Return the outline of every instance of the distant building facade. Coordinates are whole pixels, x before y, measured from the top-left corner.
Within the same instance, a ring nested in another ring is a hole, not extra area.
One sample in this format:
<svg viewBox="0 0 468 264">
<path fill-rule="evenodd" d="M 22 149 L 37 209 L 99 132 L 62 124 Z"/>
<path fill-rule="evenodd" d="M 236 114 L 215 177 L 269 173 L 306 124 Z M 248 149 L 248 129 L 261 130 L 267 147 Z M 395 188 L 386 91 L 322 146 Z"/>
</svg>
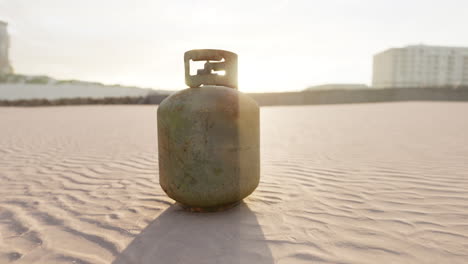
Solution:
<svg viewBox="0 0 468 264">
<path fill-rule="evenodd" d="M 0 74 L 8 74 L 13 72 L 9 59 L 9 49 L 10 41 L 9 36 L 7 30 L 7 24 L 6 22 L 0 21 Z"/>
<path fill-rule="evenodd" d="M 393 48 L 374 55 L 373 60 L 373 78 L 372 83 L 373 87 L 381 88 L 390 87 L 429 87 L 452 86 L 468 86 L 468 47 L 449 47 L 418 45 L 414 45 L 401 48 Z"/>
</svg>

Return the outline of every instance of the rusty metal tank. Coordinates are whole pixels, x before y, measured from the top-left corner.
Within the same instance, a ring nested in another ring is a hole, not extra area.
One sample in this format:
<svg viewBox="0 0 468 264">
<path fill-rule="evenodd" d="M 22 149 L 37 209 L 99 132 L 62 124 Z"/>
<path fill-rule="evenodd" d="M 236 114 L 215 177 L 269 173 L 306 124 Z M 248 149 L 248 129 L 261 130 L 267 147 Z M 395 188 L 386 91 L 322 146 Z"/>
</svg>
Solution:
<svg viewBox="0 0 468 264">
<path fill-rule="evenodd" d="M 184 57 L 186 83 L 190 88 L 174 93 L 159 104 L 157 115 L 158 127 L 159 174 L 160 185 L 167 195 L 184 206 L 194 211 L 215 211 L 233 206 L 253 192 L 259 184 L 260 175 L 259 108 L 257 104 L 253 99 L 237 90 L 237 55 L 231 51 L 203 49 L 187 51 Z M 196 75 L 190 75 L 190 61 L 206 61 L 203 69 L 198 70 Z M 217 74 L 221 71 L 225 71 L 225 75 Z"/>
</svg>

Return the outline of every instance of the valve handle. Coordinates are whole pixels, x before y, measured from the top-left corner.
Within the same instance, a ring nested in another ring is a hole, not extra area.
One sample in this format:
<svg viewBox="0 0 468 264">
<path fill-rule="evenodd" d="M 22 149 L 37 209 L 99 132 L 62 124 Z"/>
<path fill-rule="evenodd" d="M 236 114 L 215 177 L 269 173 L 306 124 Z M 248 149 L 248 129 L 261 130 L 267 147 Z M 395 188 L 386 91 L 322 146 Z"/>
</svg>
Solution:
<svg viewBox="0 0 468 264">
<path fill-rule="evenodd" d="M 200 87 L 202 85 L 211 85 L 224 86 L 236 89 L 238 88 L 237 75 L 237 54 L 225 50 L 207 49 L 198 49 L 185 52 L 184 56 L 185 76 L 185 81 L 188 86 L 192 88 Z M 197 75 L 190 75 L 190 60 L 195 61 L 206 61 L 204 68 L 197 70 Z M 218 75 L 215 71 L 225 71 L 225 75 Z"/>
</svg>

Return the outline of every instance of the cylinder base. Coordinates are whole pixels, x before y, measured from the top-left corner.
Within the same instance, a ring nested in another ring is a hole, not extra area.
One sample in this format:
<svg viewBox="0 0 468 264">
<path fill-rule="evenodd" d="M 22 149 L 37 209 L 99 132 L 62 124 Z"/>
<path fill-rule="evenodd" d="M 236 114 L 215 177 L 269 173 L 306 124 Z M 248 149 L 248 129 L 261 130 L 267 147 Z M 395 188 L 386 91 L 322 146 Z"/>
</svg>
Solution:
<svg viewBox="0 0 468 264">
<path fill-rule="evenodd" d="M 241 199 L 240 201 L 236 201 L 236 202 L 224 205 L 212 207 L 195 207 L 189 206 L 179 203 L 178 204 L 185 210 L 191 212 L 209 213 L 212 212 L 219 212 L 228 210 L 238 205 L 243 201 Z"/>
</svg>

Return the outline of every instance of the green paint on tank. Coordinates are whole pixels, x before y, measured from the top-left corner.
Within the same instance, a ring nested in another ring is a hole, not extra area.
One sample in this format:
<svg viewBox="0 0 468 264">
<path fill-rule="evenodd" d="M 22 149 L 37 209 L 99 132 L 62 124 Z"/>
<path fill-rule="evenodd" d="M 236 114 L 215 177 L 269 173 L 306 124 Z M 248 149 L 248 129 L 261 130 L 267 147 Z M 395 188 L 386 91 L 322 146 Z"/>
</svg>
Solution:
<svg viewBox="0 0 468 264">
<path fill-rule="evenodd" d="M 258 185 L 260 176 L 259 123 L 259 108 L 255 101 L 246 95 L 232 88 L 217 86 L 201 86 L 203 87 L 185 89 L 170 96 L 161 103 L 158 109 L 158 129 L 159 169 L 160 185 L 168 196 L 188 207 L 197 208 L 222 208 L 238 202 L 253 192 Z"/>
</svg>

